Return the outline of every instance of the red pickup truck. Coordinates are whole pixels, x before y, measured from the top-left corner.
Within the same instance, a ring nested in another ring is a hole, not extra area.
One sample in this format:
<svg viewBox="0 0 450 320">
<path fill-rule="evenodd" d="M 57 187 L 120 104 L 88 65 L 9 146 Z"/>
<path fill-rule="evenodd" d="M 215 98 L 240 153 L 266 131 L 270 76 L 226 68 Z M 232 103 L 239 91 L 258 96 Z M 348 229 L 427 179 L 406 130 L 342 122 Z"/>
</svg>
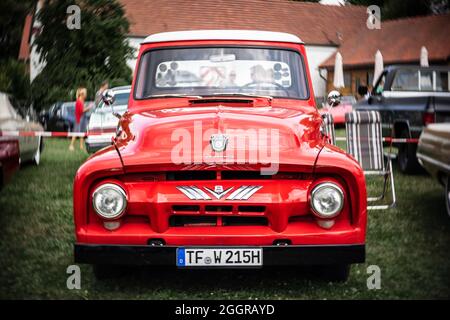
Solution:
<svg viewBox="0 0 450 320">
<path fill-rule="evenodd" d="M 359 164 L 342 150 L 327 143 L 321 117 L 316 107 L 304 44 L 296 35 L 273 32 L 228 30 L 159 33 L 147 37 L 141 45 L 127 112 L 121 116 L 113 145 L 96 153 L 78 169 L 74 182 L 75 262 L 93 264 L 95 274 L 100 277 L 112 275 L 119 265 L 161 265 L 182 268 L 259 268 L 269 266 L 312 265 L 324 266 L 330 279 L 346 280 L 350 264 L 364 262 L 367 211 L 365 179 Z M 112 105 L 115 96 L 108 90 L 104 95 L 104 102 Z"/>
</svg>

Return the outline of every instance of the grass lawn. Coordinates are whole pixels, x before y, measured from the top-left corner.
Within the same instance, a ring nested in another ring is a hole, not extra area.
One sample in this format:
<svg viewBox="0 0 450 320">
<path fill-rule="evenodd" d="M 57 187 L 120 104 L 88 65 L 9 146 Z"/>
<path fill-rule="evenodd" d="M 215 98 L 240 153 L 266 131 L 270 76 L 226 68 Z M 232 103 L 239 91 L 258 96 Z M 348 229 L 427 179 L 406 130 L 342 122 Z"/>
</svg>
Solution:
<svg viewBox="0 0 450 320">
<path fill-rule="evenodd" d="M 352 266 L 350 279 L 345 283 L 329 283 L 305 269 L 234 271 L 198 271 L 166 269 L 130 269 L 125 277 L 109 280 L 97 281 L 94 277 L 90 266 L 82 265 L 81 290 L 67 290 L 66 285 L 66 268 L 73 263 L 72 247 L 74 240 L 72 213 L 72 181 L 77 168 L 88 156 L 80 151 L 69 153 L 67 140 L 48 138 L 40 167 L 25 166 L 14 176 L 13 181 L 0 192 L 0 299 L 35 298 L 104 299 L 172 299 L 176 298 L 249 299 L 317 299 L 446 298 L 450 298 L 450 220 L 445 211 L 442 186 L 426 175 L 406 176 L 396 172 L 396 182 L 398 205 L 396 209 L 369 212 L 366 264 Z M 366 268 L 370 265 L 378 265 L 381 269 L 381 290 L 368 290 L 366 284 L 367 277 Z M 374 189 L 371 182 L 368 189 Z"/>
</svg>

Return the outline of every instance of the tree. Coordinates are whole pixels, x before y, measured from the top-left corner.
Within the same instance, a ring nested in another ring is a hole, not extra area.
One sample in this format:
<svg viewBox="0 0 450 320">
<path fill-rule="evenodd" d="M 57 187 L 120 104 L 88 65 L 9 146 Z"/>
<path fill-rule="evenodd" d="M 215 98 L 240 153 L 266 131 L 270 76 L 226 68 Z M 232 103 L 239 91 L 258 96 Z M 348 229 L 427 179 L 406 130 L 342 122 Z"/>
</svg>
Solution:
<svg viewBox="0 0 450 320">
<path fill-rule="evenodd" d="M 381 9 L 381 16 L 383 20 L 424 15 L 447 12 L 449 8 L 449 0 L 404 0 L 400 1 L 396 0 L 347 0 L 347 2 L 351 4 L 368 6 L 371 5 L 378 5 Z"/>
<path fill-rule="evenodd" d="M 129 24 L 122 6 L 117 0 L 46 0 L 37 17 L 42 24 L 42 32 L 36 37 L 35 46 L 40 55 L 41 61 L 45 61 L 45 67 L 32 83 L 32 93 L 36 107 L 40 109 L 58 100 L 74 100 L 74 95 L 76 88 L 82 86 L 88 88 L 88 95 L 91 100 L 96 90 L 102 81 L 109 80 L 117 83 L 126 84 L 131 82 L 131 70 L 126 64 L 126 60 L 131 56 L 132 50 L 128 45 L 126 37 L 129 31 Z M 80 9 L 80 29 L 69 29 L 67 22 L 73 12 L 67 9 L 75 3 Z"/>
<path fill-rule="evenodd" d="M 26 15 L 31 9 L 33 7 L 34 1 L 30 0 L 23 0 L 19 1 L 15 0 L 1 0 L 0 5 L 0 61 L 4 61 L 10 58 L 17 59 L 19 51 L 23 28 Z"/>
<path fill-rule="evenodd" d="M 27 72 L 26 63 L 18 61 L 18 57 L 23 29 L 26 15 L 32 8 L 34 4 L 34 0 L 24 0 L 20 1 L 14 0 L 2 0 L 0 3 L 0 91 L 9 93 L 13 95 L 23 104 L 29 103 L 29 77 Z"/>
</svg>

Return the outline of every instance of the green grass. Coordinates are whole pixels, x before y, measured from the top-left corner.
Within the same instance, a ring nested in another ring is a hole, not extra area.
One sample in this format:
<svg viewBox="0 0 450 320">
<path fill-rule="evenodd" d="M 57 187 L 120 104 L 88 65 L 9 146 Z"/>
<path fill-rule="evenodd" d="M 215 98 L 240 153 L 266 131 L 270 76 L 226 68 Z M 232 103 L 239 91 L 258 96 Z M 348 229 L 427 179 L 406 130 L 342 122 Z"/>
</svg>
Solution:
<svg viewBox="0 0 450 320">
<path fill-rule="evenodd" d="M 387 211 L 370 212 L 367 239 L 367 260 L 365 264 L 353 265 L 350 278 L 347 283 L 328 283 L 305 269 L 234 271 L 197 271 L 166 269 L 130 269 L 124 277 L 103 281 L 96 281 L 89 266 L 82 265 L 81 290 L 67 290 L 66 285 L 66 268 L 73 263 L 72 180 L 77 169 L 88 155 L 79 151 L 71 153 L 67 150 L 68 141 L 57 139 L 47 140 L 40 167 L 26 166 L 16 173 L 12 181 L 0 193 L 0 299 L 23 298 L 114 299 L 173 299 L 177 298 L 248 299 L 350 299 L 357 298 L 370 299 L 393 298 L 450 298 L 450 221 L 445 211 L 442 187 L 427 175 L 406 176 L 396 172 L 396 183 L 398 199 L 398 207 Z M 366 286 L 366 267 L 373 264 L 381 268 L 381 290 L 368 290 Z"/>
</svg>

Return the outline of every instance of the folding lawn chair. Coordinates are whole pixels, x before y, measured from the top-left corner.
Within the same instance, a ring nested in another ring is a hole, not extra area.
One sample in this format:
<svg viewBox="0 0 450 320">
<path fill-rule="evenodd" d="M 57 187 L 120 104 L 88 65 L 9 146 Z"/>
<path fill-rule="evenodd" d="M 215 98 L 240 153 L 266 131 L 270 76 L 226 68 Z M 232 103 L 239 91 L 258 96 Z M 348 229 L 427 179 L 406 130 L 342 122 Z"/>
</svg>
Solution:
<svg viewBox="0 0 450 320">
<path fill-rule="evenodd" d="M 325 113 L 323 114 L 322 115 L 323 122 L 324 124 L 324 128 L 325 132 L 324 133 L 328 138 L 330 144 L 336 145 L 335 131 L 334 127 L 334 123 L 333 116 L 329 113 Z"/>
<path fill-rule="evenodd" d="M 396 202 L 396 197 L 394 179 L 392 167 L 392 159 L 384 154 L 382 133 L 381 128 L 381 118 L 379 113 L 375 111 L 355 111 L 345 114 L 346 127 L 347 153 L 351 154 L 361 165 L 366 176 L 373 175 L 384 177 L 384 182 L 382 194 L 376 197 L 368 197 L 368 202 L 375 202 L 383 200 L 387 192 L 388 179 L 390 180 L 392 199 L 389 204 L 381 205 L 374 205 L 368 206 L 368 209 L 377 210 L 390 208 L 395 206 Z"/>
</svg>

